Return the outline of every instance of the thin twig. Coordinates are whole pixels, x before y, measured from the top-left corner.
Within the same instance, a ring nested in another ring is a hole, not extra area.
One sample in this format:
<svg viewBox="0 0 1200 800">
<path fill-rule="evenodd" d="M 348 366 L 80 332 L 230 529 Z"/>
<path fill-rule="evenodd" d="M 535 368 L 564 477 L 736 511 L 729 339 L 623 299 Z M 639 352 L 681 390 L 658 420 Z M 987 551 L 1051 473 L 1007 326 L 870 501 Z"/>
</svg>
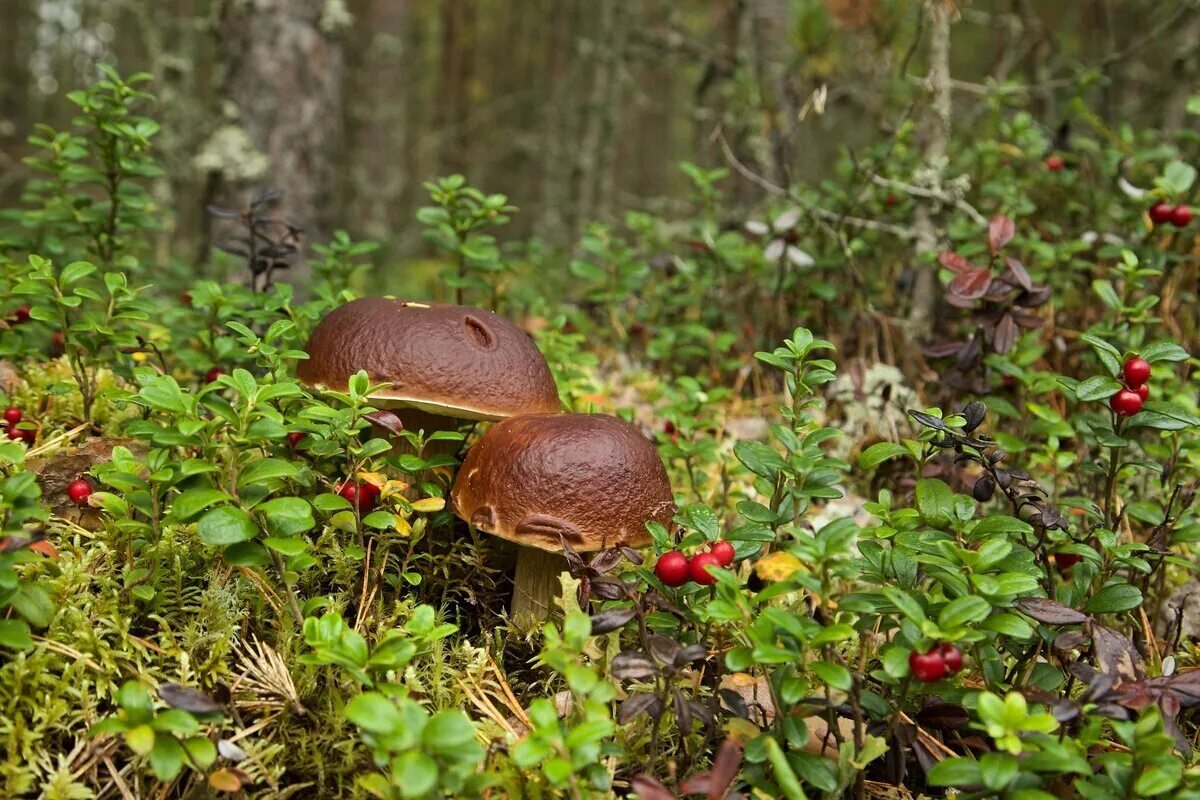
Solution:
<svg viewBox="0 0 1200 800">
<path fill-rule="evenodd" d="M 817 217 L 862 228 L 885 232 L 903 239 L 911 239 L 915 235 L 910 231 L 898 226 L 869 219 L 843 215 L 818 206 L 756 173 L 739 160 L 730 147 L 719 125 L 714 131 L 713 138 L 719 142 L 726 160 L 739 174 L 773 195 L 784 197 L 804 208 Z"/>
</svg>

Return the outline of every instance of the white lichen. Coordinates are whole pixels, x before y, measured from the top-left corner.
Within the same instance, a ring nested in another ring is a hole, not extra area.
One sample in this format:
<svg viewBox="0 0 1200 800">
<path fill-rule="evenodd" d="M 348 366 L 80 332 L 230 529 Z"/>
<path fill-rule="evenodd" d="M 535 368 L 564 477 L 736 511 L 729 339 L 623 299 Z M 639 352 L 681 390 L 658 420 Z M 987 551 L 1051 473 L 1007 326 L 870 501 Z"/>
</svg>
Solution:
<svg viewBox="0 0 1200 800">
<path fill-rule="evenodd" d="M 327 0 L 323 8 L 319 23 L 320 30 L 327 35 L 334 35 L 350 28 L 354 22 L 354 18 L 347 6 L 345 0 Z"/>
<path fill-rule="evenodd" d="M 245 130 L 236 124 L 225 124 L 216 129 L 201 146 L 199 151 L 192 159 L 193 168 L 204 174 L 217 172 L 227 181 L 233 183 L 252 183 L 261 179 L 269 171 L 269 157 L 257 149 Z"/>
</svg>

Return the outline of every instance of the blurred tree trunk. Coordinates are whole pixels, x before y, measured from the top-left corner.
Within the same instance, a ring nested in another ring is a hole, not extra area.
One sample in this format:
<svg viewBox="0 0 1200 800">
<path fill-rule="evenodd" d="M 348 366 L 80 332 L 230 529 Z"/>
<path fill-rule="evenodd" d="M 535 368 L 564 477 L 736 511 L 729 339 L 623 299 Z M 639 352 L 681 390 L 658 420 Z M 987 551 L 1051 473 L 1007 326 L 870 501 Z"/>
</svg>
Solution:
<svg viewBox="0 0 1200 800">
<path fill-rule="evenodd" d="M 760 1 L 752 5 L 749 17 L 753 47 L 754 69 L 763 99 L 762 113 L 767 125 L 766 140 L 757 160 L 759 172 L 777 185 L 788 189 L 791 183 L 792 160 L 791 153 L 796 121 L 796 106 L 788 85 L 787 74 L 790 64 L 790 4 L 781 0 Z"/>
<path fill-rule="evenodd" d="M 476 10 L 474 0 L 442 0 L 441 13 L 440 79 L 435 112 L 435 126 L 442 136 L 438 156 L 439 173 L 443 175 L 454 173 L 468 173 L 471 162 L 468 115 L 471 109 L 471 85 L 474 79 L 475 42 L 476 36 Z"/>
<path fill-rule="evenodd" d="M 579 9 L 574 1 L 553 2 L 544 15 L 544 38 L 547 43 L 546 72 L 548 80 L 544 94 L 545 108 L 541 135 L 544 153 L 540 169 L 540 197 L 544 210 L 538 229 L 539 235 L 554 243 L 566 242 L 569 220 L 569 186 L 563 175 L 571 150 L 569 144 L 574 134 L 572 123 L 575 105 L 569 101 L 575 93 L 574 67 L 575 35 L 578 28 Z"/>
<path fill-rule="evenodd" d="M 336 30 L 350 20 L 326 17 L 328 9 L 341 7 L 322 0 L 226 0 L 219 6 L 216 27 L 218 61 L 222 69 L 220 96 L 222 111 L 246 133 L 254 147 L 267 157 L 269 165 L 261 184 L 283 189 L 282 212 L 287 219 L 305 228 L 307 239 L 321 238 L 334 222 L 337 158 L 340 151 L 343 126 L 342 84 L 343 56 Z M 231 186 L 219 174 L 209 187 L 209 198 L 243 207 L 246 197 L 232 198 L 233 193 L 252 187 Z M 296 281 L 297 273 L 287 277 Z"/>
<path fill-rule="evenodd" d="M 411 66 L 408 37 L 409 4 L 392 0 L 368 0 L 357 13 L 355 45 L 347 49 L 346 58 L 350 102 L 347 106 L 346 155 L 348 167 L 341 176 L 343 183 L 339 196 L 362 235 L 379 241 L 393 236 L 398 222 L 393 216 L 405 187 L 413 179 L 406 156 L 410 148 L 409 85 L 403 77 Z M 380 154 L 387 154 L 388 169 L 380 169 Z"/>
<path fill-rule="evenodd" d="M 23 0 L 0 0 L 0 87 L 0 196 L 7 200 L 10 193 L 14 200 L 17 195 L 16 181 L 24 172 L 18 163 L 21 139 L 28 133 L 30 121 L 27 117 L 31 79 L 26 64 L 28 54 L 21 35 L 27 32 L 25 21 L 31 4 Z"/>
<path fill-rule="evenodd" d="M 1166 130 L 1175 131 L 1184 127 L 1187 117 L 1186 107 L 1189 98 L 1196 92 L 1197 78 L 1200 74 L 1200 9 L 1194 9 L 1178 28 L 1178 40 L 1171 66 L 1170 92 L 1166 103 L 1163 124 Z"/>
<path fill-rule="evenodd" d="M 630 10 L 621 7 L 620 0 L 596 0 L 599 14 L 596 26 L 588 36 L 592 41 L 587 53 L 591 68 L 590 90 L 583 111 L 583 139 L 580 145 L 573 178 L 577 201 L 575 217 L 571 232 L 573 238 L 591 221 L 605 215 L 612 192 L 612 173 L 615 167 L 616 118 L 619 108 L 620 70 L 624 55 L 625 33 Z"/>
<path fill-rule="evenodd" d="M 940 193 L 942 175 L 946 165 L 947 148 L 951 125 L 950 12 L 943 0 L 929 0 L 927 7 L 929 30 L 929 73 L 927 79 L 929 106 L 923 121 L 923 167 L 930 175 L 931 189 Z M 938 300 L 937 267 L 928 263 L 930 255 L 938 249 L 940 237 L 935 218 L 937 200 L 931 197 L 917 197 L 913 224 L 916 278 L 913 287 L 913 299 L 908 320 L 909 332 L 915 338 L 923 338 L 932 328 L 935 308 Z"/>
</svg>

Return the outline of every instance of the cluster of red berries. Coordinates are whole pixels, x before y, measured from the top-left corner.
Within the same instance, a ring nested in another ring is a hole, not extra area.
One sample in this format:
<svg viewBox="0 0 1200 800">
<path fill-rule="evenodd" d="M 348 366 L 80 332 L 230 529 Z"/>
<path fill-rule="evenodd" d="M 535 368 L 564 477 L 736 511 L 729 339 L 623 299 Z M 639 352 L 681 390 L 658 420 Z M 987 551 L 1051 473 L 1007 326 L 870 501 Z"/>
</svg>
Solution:
<svg viewBox="0 0 1200 800">
<path fill-rule="evenodd" d="M 361 512 L 369 511 L 374 508 L 381 494 L 381 490 L 372 484 L 365 483 L 346 482 L 337 487 L 337 493 L 347 500 Z"/>
<path fill-rule="evenodd" d="M 1183 204 L 1176 206 L 1163 202 L 1158 202 L 1151 206 L 1148 213 L 1153 224 L 1158 225 L 1170 224 L 1178 228 L 1186 227 L 1191 221 L 1194 215 L 1192 209 L 1187 205 Z"/>
<path fill-rule="evenodd" d="M 690 558 L 678 550 L 669 551 L 660 556 L 655 565 L 655 574 L 662 583 L 671 587 L 679 587 L 690 581 L 703 585 L 713 585 L 717 579 L 707 571 L 709 566 L 728 567 L 736 560 L 733 545 L 726 541 L 716 541 L 708 551 L 696 554 Z"/>
<path fill-rule="evenodd" d="M 918 681 L 926 683 L 938 681 L 948 676 L 958 673 L 963 667 L 963 654 L 955 645 L 948 643 L 942 643 L 936 645 L 923 654 L 915 650 L 910 654 L 909 661 L 910 669 L 913 675 Z"/>
<path fill-rule="evenodd" d="M 67 494 L 70 500 L 76 505 L 82 507 L 88 505 L 88 499 L 93 493 L 93 488 L 89 482 L 82 478 L 78 478 L 69 484 L 67 488 Z"/>
<path fill-rule="evenodd" d="M 1151 374 L 1151 368 L 1149 363 L 1140 357 L 1135 357 L 1126 361 L 1123 367 L 1123 375 L 1126 386 L 1113 395 L 1110 400 L 1110 406 L 1117 415 L 1127 417 L 1138 413 L 1142 408 L 1145 401 L 1149 396 L 1150 391 L 1147 383 Z"/>
<path fill-rule="evenodd" d="M 3 417 L 6 424 L 6 431 L 7 437 L 11 440 L 23 440 L 26 444 L 31 445 L 35 442 L 37 433 L 35 429 L 29 428 L 19 428 L 17 423 L 20 423 L 23 417 L 22 411 L 18 408 L 14 407 L 10 407 L 5 410 Z"/>
</svg>

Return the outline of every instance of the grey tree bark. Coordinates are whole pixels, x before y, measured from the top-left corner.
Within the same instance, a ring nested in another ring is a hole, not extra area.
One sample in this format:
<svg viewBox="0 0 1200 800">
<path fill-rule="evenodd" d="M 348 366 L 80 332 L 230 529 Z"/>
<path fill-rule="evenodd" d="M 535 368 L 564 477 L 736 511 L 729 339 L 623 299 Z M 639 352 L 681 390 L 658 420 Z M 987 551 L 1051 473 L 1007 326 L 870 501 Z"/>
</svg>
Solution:
<svg viewBox="0 0 1200 800">
<path fill-rule="evenodd" d="M 943 0 L 930 0 L 927 6 L 930 28 L 928 89 L 931 101 L 924 122 L 923 168 L 928 174 L 929 188 L 941 195 L 942 177 L 944 173 L 951 122 L 950 12 Z M 916 275 L 908 324 L 910 334 L 915 338 L 923 337 L 931 330 L 937 295 L 937 280 L 936 267 L 925 263 L 929 254 L 938 249 L 940 236 L 936 221 L 940 201 L 934 196 L 917 197 L 913 226 Z"/>
<path fill-rule="evenodd" d="M 210 172 L 209 198 L 239 207 L 243 206 L 247 189 L 271 185 L 283 190 L 283 212 L 289 220 L 305 228 L 307 239 L 322 238 L 333 222 L 336 205 L 336 157 L 342 141 L 343 123 L 342 85 L 343 56 L 338 34 L 351 20 L 340 0 L 224 0 L 217 9 L 216 40 L 221 73 L 219 99 L 227 127 L 236 127 L 265 160 L 265 169 L 241 171 L 220 167 Z M 255 154 L 239 153 L 240 157 L 249 158 Z"/>
</svg>

